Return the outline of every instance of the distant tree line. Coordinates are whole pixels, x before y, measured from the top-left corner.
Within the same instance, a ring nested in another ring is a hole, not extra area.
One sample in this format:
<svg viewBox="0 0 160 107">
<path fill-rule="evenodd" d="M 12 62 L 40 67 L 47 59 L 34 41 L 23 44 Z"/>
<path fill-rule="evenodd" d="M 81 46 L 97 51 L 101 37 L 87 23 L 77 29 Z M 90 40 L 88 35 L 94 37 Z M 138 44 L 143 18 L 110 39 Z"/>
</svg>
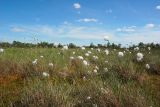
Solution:
<svg viewBox="0 0 160 107">
<path fill-rule="evenodd" d="M 158 43 L 154 44 L 156 43 L 148 43 L 146 44 L 142 42 L 141 42 L 137 45 L 133 45 L 128 48 L 132 49 L 136 47 L 142 48 L 147 47 L 156 48 L 160 48 L 160 44 Z"/>
<path fill-rule="evenodd" d="M 8 46 L 8 48 L 11 47 L 27 48 L 37 47 L 46 48 L 56 48 L 54 47 L 62 48 L 63 46 L 61 43 L 57 44 L 45 42 L 41 42 L 36 44 L 30 43 L 25 43 L 17 41 L 13 41 L 12 43 L 6 42 L 0 42 L 0 47 L 2 47 L 7 48 Z M 69 48 L 76 48 L 79 46 L 74 45 L 76 44 L 70 43 L 68 45 Z"/>
<path fill-rule="evenodd" d="M 12 43 L 6 42 L 0 42 L 0 47 L 5 48 L 13 47 L 24 48 L 32 48 L 36 47 L 45 48 L 62 48 L 63 46 L 64 45 L 60 43 L 58 44 L 51 43 L 45 42 L 41 42 L 36 44 L 30 43 L 25 43 L 17 41 L 13 41 Z M 92 43 L 88 46 L 84 46 L 87 48 L 107 48 L 105 47 L 109 48 L 112 48 L 117 49 L 121 48 L 121 44 L 116 44 L 107 42 L 109 43 L 105 44 L 98 44 L 96 45 Z M 141 48 L 142 47 L 147 47 L 156 48 L 160 48 L 160 44 L 156 44 L 152 43 L 145 44 L 142 42 L 141 42 L 137 45 L 133 45 L 128 47 L 131 49 L 137 47 L 137 46 Z M 68 45 L 69 48 L 78 48 L 78 46 L 74 45 L 76 44 L 70 43 Z"/>
</svg>

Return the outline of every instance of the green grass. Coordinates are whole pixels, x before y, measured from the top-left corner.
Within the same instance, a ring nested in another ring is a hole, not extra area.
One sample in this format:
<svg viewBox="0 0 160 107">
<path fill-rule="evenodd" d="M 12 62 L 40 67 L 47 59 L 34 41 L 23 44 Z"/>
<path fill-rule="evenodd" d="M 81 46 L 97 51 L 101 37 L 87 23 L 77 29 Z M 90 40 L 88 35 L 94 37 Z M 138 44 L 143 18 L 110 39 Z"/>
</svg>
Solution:
<svg viewBox="0 0 160 107">
<path fill-rule="evenodd" d="M 24 49 L 20 48 L 9 48 L 5 49 L 4 53 L 0 53 L 0 107 L 42 107 L 152 107 L 159 107 L 160 105 L 160 50 L 151 49 L 151 55 L 147 49 L 147 48 L 140 52 L 144 53 L 144 58 L 142 62 L 135 61 L 136 54 L 137 52 L 130 50 L 133 53 L 125 52 L 123 58 L 118 58 L 117 54 L 120 51 L 124 51 L 123 49 L 114 51 L 113 49 L 109 49 L 110 53 L 109 55 L 105 55 L 104 50 L 97 52 L 94 48 L 94 50 L 88 49 L 84 50 L 78 49 L 71 49 L 63 51 L 57 48 L 28 48 Z M 76 57 L 80 55 L 84 57 L 84 59 L 88 61 L 90 65 L 85 67 L 82 62 L 78 59 L 70 60 L 70 56 Z M 89 50 L 93 53 L 87 58 L 84 54 Z M 151 67 L 148 71 L 145 67 L 146 63 L 150 64 Z M 37 65 L 33 65 L 32 62 L 34 59 L 38 59 Z M 45 72 L 49 73 L 49 77 L 45 77 L 41 74 Z M 99 67 L 98 73 L 94 73 L 95 66 Z M 98 60 L 92 59 L 93 55 L 98 56 Z M 48 66 L 49 63 L 53 63 L 53 67 Z M 76 53 L 74 56 L 72 53 L 74 50 Z M 108 71 L 105 71 L 104 68 L 108 68 Z M 43 54 L 44 58 L 39 57 Z M 107 59 L 108 63 L 104 63 Z"/>
</svg>

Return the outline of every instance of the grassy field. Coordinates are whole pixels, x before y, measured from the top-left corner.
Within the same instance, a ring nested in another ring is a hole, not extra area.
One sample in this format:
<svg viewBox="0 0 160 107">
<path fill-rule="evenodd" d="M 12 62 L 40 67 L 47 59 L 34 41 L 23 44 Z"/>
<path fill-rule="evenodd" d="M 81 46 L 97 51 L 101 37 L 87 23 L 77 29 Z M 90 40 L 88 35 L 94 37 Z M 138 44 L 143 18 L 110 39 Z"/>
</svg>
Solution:
<svg viewBox="0 0 160 107">
<path fill-rule="evenodd" d="M 138 51 L 133 50 L 119 49 L 120 50 L 108 49 L 109 53 L 107 56 L 103 48 L 99 51 L 96 49 L 91 50 L 89 47 L 84 50 L 78 48 L 76 49 L 72 49 L 64 50 L 56 48 L 8 48 L 0 53 L 0 107 L 160 107 L 160 49 L 151 49 L 149 52 L 148 48 L 142 48 Z M 144 56 L 141 62 L 136 60 L 136 53 L 141 52 Z M 124 56 L 118 56 L 118 52 L 123 52 Z M 76 58 L 81 55 L 84 59 Z M 150 65 L 147 69 L 146 64 Z M 90 55 L 86 55 L 87 52 Z M 87 63 L 86 65 L 85 60 Z"/>
</svg>

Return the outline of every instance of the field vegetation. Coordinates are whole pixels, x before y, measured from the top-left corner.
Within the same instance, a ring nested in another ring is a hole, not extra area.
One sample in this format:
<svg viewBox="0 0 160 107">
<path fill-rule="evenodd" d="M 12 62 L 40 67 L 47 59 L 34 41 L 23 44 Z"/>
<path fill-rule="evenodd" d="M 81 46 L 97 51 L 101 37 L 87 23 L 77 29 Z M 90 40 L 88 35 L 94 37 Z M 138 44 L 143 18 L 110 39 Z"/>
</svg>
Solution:
<svg viewBox="0 0 160 107">
<path fill-rule="evenodd" d="M 87 47 L 77 47 L 73 44 L 69 46 L 58 45 L 53 47 L 53 43 L 51 46 L 41 45 L 28 44 L 27 46 L 23 46 L 7 44 L 1 44 L 0 57 L 0 107 L 159 107 L 160 105 L 160 50 L 159 45 L 150 44 L 146 45 L 142 44 L 128 48 L 120 48 L 120 45 L 116 46 L 109 45 L 106 47 L 102 45 L 96 46 L 92 45 Z"/>
</svg>

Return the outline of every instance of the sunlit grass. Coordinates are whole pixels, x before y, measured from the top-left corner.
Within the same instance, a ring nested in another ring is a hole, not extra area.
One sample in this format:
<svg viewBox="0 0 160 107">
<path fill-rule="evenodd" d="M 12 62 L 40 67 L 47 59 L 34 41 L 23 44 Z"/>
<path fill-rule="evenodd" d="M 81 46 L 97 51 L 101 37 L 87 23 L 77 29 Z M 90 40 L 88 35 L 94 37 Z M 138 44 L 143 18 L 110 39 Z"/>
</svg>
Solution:
<svg viewBox="0 0 160 107">
<path fill-rule="evenodd" d="M 69 107 L 97 107 L 127 107 L 125 106 L 134 107 L 158 107 L 160 104 L 160 95 L 159 88 L 160 78 L 159 74 L 160 68 L 160 50 L 156 50 L 152 49 L 150 55 L 147 49 L 140 50 L 140 52 L 144 54 L 144 58 L 142 62 L 136 62 L 136 55 L 138 53 L 133 50 L 126 51 L 123 57 L 118 57 L 118 51 L 124 51 L 124 49 L 118 50 L 109 49 L 109 55 L 104 54 L 106 53 L 101 49 L 100 53 L 96 49 L 92 50 L 88 48 L 83 50 L 76 48 L 63 51 L 58 48 L 9 48 L 5 49 L 3 53 L 0 53 L 0 95 L 0 106 L 4 107 L 11 106 L 16 106 L 14 107 L 23 106 L 30 106 L 39 107 L 44 106 Z M 90 64 L 86 67 L 81 60 L 77 59 L 78 56 L 82 56 Z M 145 64 L 151 64 L 151 69 L 147 70 L 145 67 Z M 33 65 L 31 61 L 37 59 L 37 64 Z M 89 56 L 85 56 L 88 50 L 92 52 Z M 44 72 L 49 74 L 49 76 L 44 76 L 43 74 Z M 99 58 L 94 60 L 93 56 L 97 56 Z M 70 58 L 72 55 L 75 59 L 71 60 Z M 49 66 L 49 63 L 53 63 L 53 66 Z M 97 73 L 93 72 L 97 68 Z M 107 72 L 104 68 L 108 68 Z M 72 54 L 74 50 L 75 54 Z M 43 55 L 43 58 L 39 57 Z"/>
</svg>

